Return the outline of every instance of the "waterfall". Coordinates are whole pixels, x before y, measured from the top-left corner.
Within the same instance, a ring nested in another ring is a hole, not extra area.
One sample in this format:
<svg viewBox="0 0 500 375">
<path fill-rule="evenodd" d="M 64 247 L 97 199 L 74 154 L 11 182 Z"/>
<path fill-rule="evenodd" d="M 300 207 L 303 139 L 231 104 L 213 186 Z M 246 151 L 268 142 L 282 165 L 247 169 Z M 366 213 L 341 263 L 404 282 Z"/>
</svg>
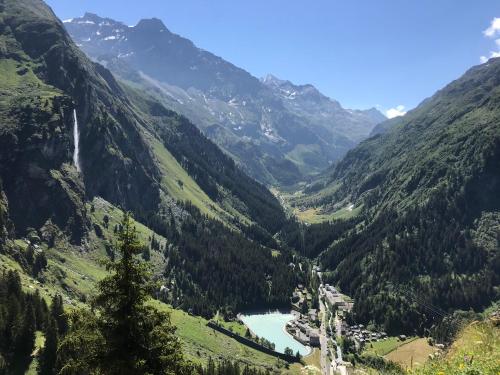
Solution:
<svg viewBox="0 0 500 375">
<path fill-rule="evenodd" d="M 78 172 L 81 172 L 80 164 L 79 159 L 79 137 L 80 137 L 79 133 L 77 116 L 76 109 L 73 110 L 74 126 L 73 131 L 74 145 L 73 162 Z"/>
</svg>

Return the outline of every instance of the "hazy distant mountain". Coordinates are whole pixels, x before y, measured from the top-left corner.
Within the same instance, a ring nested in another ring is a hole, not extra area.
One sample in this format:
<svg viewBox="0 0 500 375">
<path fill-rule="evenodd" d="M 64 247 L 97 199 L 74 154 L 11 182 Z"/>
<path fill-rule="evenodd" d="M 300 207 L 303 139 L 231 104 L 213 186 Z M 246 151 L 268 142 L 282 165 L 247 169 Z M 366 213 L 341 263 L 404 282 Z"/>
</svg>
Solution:
<svg viewBox="0 0 500 375">
<path fill-rule="evenodd" d="M 316 88 L 312 85 L 296 85 L 288 81 L 279 79 L 271 75 L 269 75 L 261 81 L 272 89 L 275 94 L 281 98 L 283 104 L 287 110 L 296 115 L 309 120 L 312 129 L 316 128 L 319 132 L 327 130 L 328 134 L 320 134 L 334 144 L 337 139 L 345 137 L 352 141 L 357 142 L 364 140 L 376 124 L 383 122 L 387 119 L 381 112 L 374 108 L 367 110 L 351 110 L 342 108 L 339 102 L 324 95 Z"/>
<path fill-rule="evenodd" d="M 323 95 L 311 85 L 298 86 L 271 76 L 260 80 L 223 59 L 197 47 L 190 41 L 170 32 L 159 19 L 141 20 L 136 26 L 131 27 L 110 19 L 87 13 L 83 17 L 65 21 L 66 27 L 77 44 L 92 58 L 104 64 L 121 78 L 138 85 L 161 99 L 164 104 L 187 117 L 200 127 L 203 132 L 237 160 L 248 173 L 266 183 L 290 184 L 319 171 L 340 158 L 360 141 L 367 137 L 375 125 L 386 118 L 375 109 L 364 111 L 343 109 L 339 103 Z"/>
</svg>

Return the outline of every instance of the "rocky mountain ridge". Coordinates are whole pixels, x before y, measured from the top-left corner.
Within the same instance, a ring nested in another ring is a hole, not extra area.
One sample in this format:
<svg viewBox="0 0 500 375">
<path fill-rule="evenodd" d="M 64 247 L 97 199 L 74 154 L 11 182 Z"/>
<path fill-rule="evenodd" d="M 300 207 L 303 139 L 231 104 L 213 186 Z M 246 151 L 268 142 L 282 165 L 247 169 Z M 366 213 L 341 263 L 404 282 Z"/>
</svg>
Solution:
<svg viewBox="0 0 500 375">
<path fill-rule="evenodd" d="M 374 108 L 367 111 L 345 110 L 339 103 L 324 96 L 311 85 L 300 86 L 303 94 L 297 97 L 286 95 L 286 88 L 258 79 L 223 59 L 197 47 L 190 41 L 173 33 L 158 19 L 142 20 L 135 26 L 131 27 L 110 19 L 88 13 L 81 17 L 66 21 L 65 26 L 79 47 L 94 59 L 104 64 L 121 78 L 145 89 L 159 98 L 168 107 L 186 116 L 209 137 L 237 161 L 250 175 L 267 184 L 292 184 L 327 167 L 360 141 L 368 136 L 373 127 L 386 118 Z M 289 83 L 297 93 L 298 86 Z"/>
</svg>

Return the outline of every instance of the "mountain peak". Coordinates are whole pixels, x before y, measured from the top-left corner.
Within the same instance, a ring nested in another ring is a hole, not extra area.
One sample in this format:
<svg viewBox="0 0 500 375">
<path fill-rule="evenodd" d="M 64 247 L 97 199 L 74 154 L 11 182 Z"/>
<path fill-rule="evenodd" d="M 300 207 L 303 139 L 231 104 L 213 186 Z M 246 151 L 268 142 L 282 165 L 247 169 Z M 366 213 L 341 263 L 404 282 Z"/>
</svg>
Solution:
<svg viewBox="0 0 500 375">
<path fill-rule="evenodd" d="M 66 25 L 72 25 L 89 26 L 93 29 L 97 27 L 109 26 L 114 27 L 123 26 L 123 24 L 112 19 L 102 17 L 94 13 L 89 12 L 85 12 L 83 16 L 81 17 L 74 18 L 63 21 Z"/>
<path fill-rule="evenodd" d="M 367 137 L 375 124 L 379 122 L 362 113 L 344 110 L 339 103 L 323 94 L 311 84 L 297 84 L 269 73 L 259 80 L 247 72 L 220 58 L 195 46 L 191 41 L 169 31 L 160 19 L 142 19 L 135 27 L 115 27 L 87 25 L 83 22 L 68 23 L 66 28 L 86 53 L 97 59 L 105 58 L 111 61 L 110 68 L 126 78 L 140 71 L 144 77 L 137 78 L 141 85 L 160 87 L 165 94 L 164 99 L 168 106 L 190 118 L 203 129 L 213 129 L 206 133 L 247 165 L 250 173 L 267 183 L 291 183 L 300 177 L 301 172 L 294 162 L 288 162 L 282 148 L 277 142 L 283 142 L 291 149 L 305 142 L 318 146 L 308 161 L 309 173 L 320 171 L 339 158 L 359 141 Z M 242 142 L 255 142 L 255 152 L 248 153 L 240 146 Z M 269 146 L 277 156 L 262 163 Z M 277 171 L 278 159 L 286 163 L 287 173 Z M 259 119 L 265 119 L 265 127 Z M 218 125 L 214 131 L 213 124 Z"/>
<path fill-rule="evenodd" d="M 99 19 L 99 20 L 103 18 L 94 13 L 89 12 L 85 12 L 83 17 L 81 18 L 86 19 Z"/>
<path fill-rule="evenodd" d="M 89 12 L 85 12 L 85 14 L 78 20 L 85 21 L 86 21 L 90 23 L 94 23 L 98 25 L 103 23 L 106 21 L 113 21 L 113 23 L 116 23 L 117 22 L 110 19 L 101 17 L 98 15 L 94 13 Z"/>
<path fill-rule="evenodd" d="M 272 74 L 267 74 L 265 77 L 261 78 L 261 82 L 267 85 L 279 85 L 283 84 L 287 82 L 286 80 L 282 80 L 278 78 Z"/>
<path fill-rule="evenodd" d="M 135 27 L 142 30 L 153 32 L 163 32 L 168 31 L 167 27 L 165 25 L 160 19 L 156 18 L 153 18 L 149 19 L 141 19 L 137 25 Z"/>
<path fill-rule="evenodd" d="M 263 78 L 262 77 L 261 82 L 269 86 L 281 87 L 285 86 L 299 90 L 304 93 L 305 92 L 319 92 L 316 87 L 311 84 L 296 84 L 288 80 L 284 80 L 277 77 L 272 74 L 268 74 Z"/>
</svg>

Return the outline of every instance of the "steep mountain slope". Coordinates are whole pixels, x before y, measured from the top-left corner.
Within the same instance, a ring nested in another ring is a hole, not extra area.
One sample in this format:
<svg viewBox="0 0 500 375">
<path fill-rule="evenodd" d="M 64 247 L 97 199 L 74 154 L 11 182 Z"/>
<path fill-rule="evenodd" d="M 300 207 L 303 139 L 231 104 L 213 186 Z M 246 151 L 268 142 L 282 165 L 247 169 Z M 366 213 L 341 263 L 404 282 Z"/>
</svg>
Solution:
<svg viewBox="0 0 500 375">
<path fill-rule="evenodd" d="M 300 87 L 272 78 L 260 81 L 245 71 L 210 53 L 198 48 L 190 41 L 170 32 L 159 19 L 141 20 L 135 27 L 129 27 L 119 22 L 88 13 L 82 17 L 66 21 L 65 25 L 77 44 L 91 57 L 103 63 L 122 78 L 146 89 L 161 99 L 166 106 L 186 116 L 228 153 L 251 175 L 266 183 L 292 184 L 306 175 L 320 171 L 339 158 L 362 139 L 366 138 L 374 126 L 385 118 L 377 110 L 357 111 L 345 110 L 336 102 L 324 96 L 311 86 Z"/>
<path fill-rule="evenodd" d="M 110 201 L 137 212 L 155 210 L 161 201 L 160 190 L 178 200 L 187 200 L 182 194 L 162 185 L 163 167 L 158 152 L 175 154 L 174 162 L 182 164 L 197 181 L 192 183 L 206 201 L 206 206 L 212 205 L 213 215 L 222 212 L 223 195 L 234 196 L 242 212 L 237 212 L 250 221 L 262 219 L 265 215 L 255 215 L 262 208 L 253 207 L 249 200 L 259 201 L 272 210 L 280 211 L 279 204 L 266 189 L 241 173 L 229 159 L 207 140 L 185 119 L 163 108 L 159 103 L 127 88 L 129 97 L 106 69 L 87 60 L 66 35 L 60 24 L 49 13 L 41 12 L 44 18 L 30 14 L 31 9 L 22 2 L 15 8 L 11 3 L 6 5 L 20 11 L 15 15 L 5 12 L 2 38 L 5 46 L 2 62 L 3 72 L 3 96 L 2 169 L 7 195 L 26 194 L 22 189 L 22 183 L 34 193 L 33 185 L 39 178 L 41 186 L 50 185 L 42 170 L 65 170 L 61 177 L 73 179 L 67 186 L 72 191 L 79 190 L 80 200 L 83 193 L 82 181 L 88 196 L 101 196 Z M 18 209 L 15 204 L 42 204 L 51 198 L 41 197 L 30 202 L 23 199 L 11 199 L 12 212 L 39 221 L 23 225 L 15 224 L 21 229 L 30 225 L 39 227 L 50 215 L 25 215 L 24 207 Z M 80 134 L 81 175 L 71 166 L 73 148 L 72 135 L 74 123 L 72 109 L 76 110 Z M 24 181 L 15 186 L 20 171 L 25 171 L 30 182 Z M 227 213 L 228 219 L 236 215 L 234 207 L 231 214 Z M 32 127 L 20 126 L 30 122 Z M 48 130 L 41 126 L 50 123 Z M 66 221 L 62 215 L 53 215 Z M 35 144 L 31 147 L 26 147 L 30 142 Z M 152 142 L 157 148 L 150 147 Z"/>
<path fill-rule="evenodd" d="M 200 305 L 196 312 L 212 313 L 214 309 L 228 305 L 239 309 L 246 303 L 220 297 L 230 295 L 228 288 L 240 294 L 243 301 L 278 304 L 286 302 L 294 283 L 288 282 L 292 276 L 287 266 L 288 254 L 273 258 L 271 249 L 278 246 L 272 237 L 285 221 L 285 215 L 279 203 L 267 189 L 247 176 L 188 120 L 165 108 L 151 97 L 133 88 L 119 84 L 106 68 L 89 60 L 76 46 L 52 11 L 40 0 L 1 0 L 0 6 L 0 172 L 4 195 L 0 195 L 0 235 L 10 231 L 12 239 L 33 235 L 45 241 L 45 233 L 50 232 L 48 246 L 56 246 L 53 237 L 68 235 L 72 244 L 85 251 L 92 251 L 95 241 L 102 243 L 101 230 L 92 221 L 87 202 L 99 197 L 122 209 L 132 211 L 139 221 L 150 226 L 169 240 L 169 247 L 164 249 L 164 263 L 175 264 L 175 269 L 169 268 L 169 275 L 176 286 L 176 302 L 188 308 Z M 227 275 L 229 270 L 247 264 L 253 265 L 254 271 L 229 275 L 232 282 L 221 285 L 218 299 L 209 294 L 201 274 Z M 208 232 L 218 237 L 217 248 L 208 247 L 201 255 L 197 253 L 205 244 L 203 238 Z M 75 131 L 79 136 L 79 165 L 73 159 L 76 144 Z M 208 262 L 197 263 L 200 258 L 214 257 Z M 271 291 L 269 277 L 276 277 Z M 20 248 L 19 259 L 24 256 Z"/>
<path fill-rule="evenodd" d="M 377 124 L 372 130 L 370 134 L 370 137 L 387 132 L 393 125 L 398 123 L 399 119 L 398 118 L 394 118 L 386 121 L 383 121 Z"/>
<path fill-rule="evenodd" d="M 499 296 L 500 254 L 500 127 L 500 59 L 492 59 L 488 63 L 472 68 L 461 78 L 453 82 L 388 128 L 386 132 L 361 143 L 330 171 L 325 183 L 314 188 L 314 193 L 303 202 L 333 209 L 350 205 L 361 208 L 361 212 L 352 222 L 351 230 L 327 250 L 322 257 L 323 264 L 333 271 L 332 277 L 342 289 L 356 298 L 355 312 L 359 320 L 373 319 L 390 331 L 420 329 L 431 322 L 435 314 L 424 309 L 421 304 L 431 304 L 445 309 L 464 308 L 481 308 Z M 408 295 L 405 286 L 414 291 Z"/>
</svg>

